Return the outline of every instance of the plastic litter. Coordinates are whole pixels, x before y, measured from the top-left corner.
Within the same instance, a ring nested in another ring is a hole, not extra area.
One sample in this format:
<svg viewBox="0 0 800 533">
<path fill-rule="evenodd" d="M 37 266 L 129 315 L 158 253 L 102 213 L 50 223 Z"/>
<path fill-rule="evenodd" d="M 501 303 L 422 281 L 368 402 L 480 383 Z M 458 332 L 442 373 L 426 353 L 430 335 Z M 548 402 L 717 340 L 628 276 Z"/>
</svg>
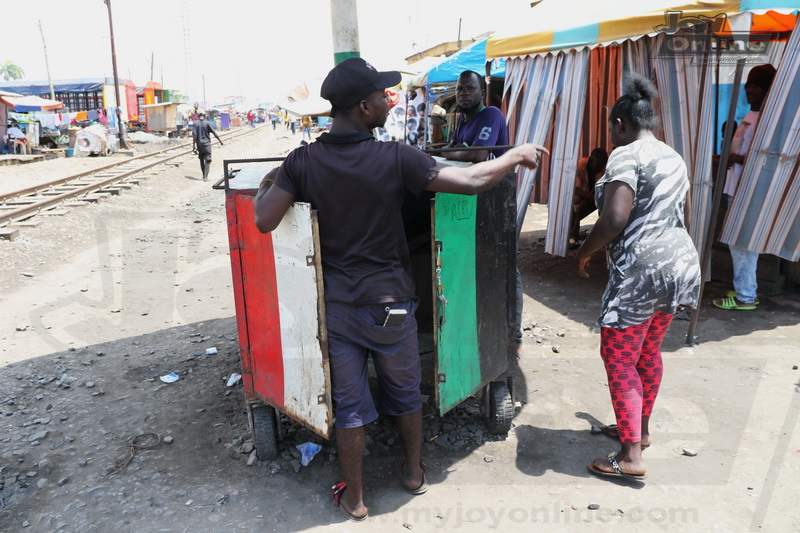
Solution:
<svg viewBox="0 0 800 533">
<path fill-rule="evenodd" d="M 233 373 L 230 377 L 227 382 L 227 387 L 231 387 L 237 384 L 241 380 L 242 376 L 242 375 L 237 373 Z"/>
<path fill-rule="evenodd" d="M 296 445 L 296 447 L 301 453 L 301 466 L 307 466 L 318 452 L 321 451 L 322 447 L 321 445 L 311 442 L 307 442 L 302 444 Z"/>
<path fill-rule="evenodd" d="M 208 355 L 214 355 L 218 353 L 217 348 L 215 347 L 209 347 L 211 348 L 207 348 L 205 352 L 207 356 Z"/>
<path fill-rule="evenodd" d="M 160 380 L 165 383 L 173 383 L 177 381 L 178 381 L 179 377 L 178 375 L 174 373 L 170 373 L 162 376 L 160 376 Z"/>
</svg>

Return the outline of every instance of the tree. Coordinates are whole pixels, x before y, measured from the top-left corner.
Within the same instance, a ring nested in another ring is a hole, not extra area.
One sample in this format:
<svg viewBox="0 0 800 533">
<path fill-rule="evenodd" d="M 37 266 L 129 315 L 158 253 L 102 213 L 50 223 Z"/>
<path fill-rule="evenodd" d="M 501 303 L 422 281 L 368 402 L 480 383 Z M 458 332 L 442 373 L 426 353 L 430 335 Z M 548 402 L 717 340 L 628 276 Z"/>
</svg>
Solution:
<svg viewBox="0 0 800 533">
<path fill-rule="evenodd" d="M 0 75 L 2 75 L 5 81 L 21 79 L 24 75 L 24 70 L 20 67 L 14 64 L 11 60 L 8 60 L 0 66 Z"/>
</svg>

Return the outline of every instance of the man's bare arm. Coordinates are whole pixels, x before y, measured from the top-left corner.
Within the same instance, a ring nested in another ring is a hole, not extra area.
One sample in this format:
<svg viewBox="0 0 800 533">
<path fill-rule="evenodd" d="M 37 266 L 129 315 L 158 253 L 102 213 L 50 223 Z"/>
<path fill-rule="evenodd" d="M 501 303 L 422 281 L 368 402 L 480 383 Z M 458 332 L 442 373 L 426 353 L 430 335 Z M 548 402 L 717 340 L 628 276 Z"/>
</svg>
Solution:
<svg viewBox="0 0 800 533">
<path fill-rule="evenodd" d="M 426 189 L 430 191 L 473 195 L 489 189 L 499 183 L 515 166 L 520 165 L 530 168 L 534 168 L 538 165 L 541 152 L 550 153 L 543 147 L 531 144 L 527 144 L 513 148 L 497 159 L 486 161 L 467 167 L 458 167 L 439 164 L 438 176 L 431 181 Z"/>
<path fill-rule="evenodd" d="M 267 233 L 272 231 L 278 226 L 286 212 L 295 200 L 296 196 L 274 185 L 274 179 L 278 170 L 277 168 L 269 172 L 262 181 L 258 192 L 254 201 L 255 223 L 258 229 L 263 233 Z"/>
</svg>

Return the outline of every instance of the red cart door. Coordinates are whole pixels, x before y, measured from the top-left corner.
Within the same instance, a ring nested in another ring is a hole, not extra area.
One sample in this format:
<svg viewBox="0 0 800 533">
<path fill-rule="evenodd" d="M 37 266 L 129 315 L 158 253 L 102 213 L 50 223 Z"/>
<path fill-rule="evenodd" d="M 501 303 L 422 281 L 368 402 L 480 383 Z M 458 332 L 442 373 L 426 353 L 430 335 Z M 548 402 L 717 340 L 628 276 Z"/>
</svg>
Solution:
<svg viewBox="0 0 800 533">
<path fill-rule="evenodd" d="M 308 204 L 297 203 L 292 206 L 277 229 L 270 234 L 261 234 L 254 225 L 253 201 L 258 180 L 248 180 L 238 175 L 230 184 L 227 194 L 227 205 L 232 264 L 245 393 L 248 402 L 263 401 L 322 436 L 329 437 L 332 423 L 332 412 L 322 280 L 316 214 Z M 249 187 L 244 190 L 235 187 Z"/>
</svg>

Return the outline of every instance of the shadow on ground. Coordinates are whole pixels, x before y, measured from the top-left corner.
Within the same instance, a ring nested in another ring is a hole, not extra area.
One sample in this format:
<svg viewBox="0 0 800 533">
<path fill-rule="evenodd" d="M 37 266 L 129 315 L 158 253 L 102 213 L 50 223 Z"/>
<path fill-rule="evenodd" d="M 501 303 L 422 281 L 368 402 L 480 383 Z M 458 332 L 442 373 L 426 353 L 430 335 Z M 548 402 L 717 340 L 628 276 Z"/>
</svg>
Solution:
<svg viewBox="0 0 800 533">
<path fill-rule="evenodd" d="M 590 328 L 594 327 L 601 308 L 601 299 L 608 277 L 604 253 L 595 254 L 589 264 L 589 280 L 577 276 L 576 251 L 571 251 L 568 257 L 557 257 L 544 252 L 545 230 L 524 232 L 520 238 L 519 268 L 527 282 L 525 294 L 561 314 Z M 795 292 L 772 296 L 760 296 L 761 303 L 756 311 L 727 311 L 715 308 L 711 303 L 711 299 L 723 296 L 732 287 L 716 282 L 707 282 L 705 287 L 698 324 L 695 333 L 694 343 L 716 342 L 760 331 L 767 331 L 800 324 L 800 294 Z M 665 351 L 673 351 L 686 345 L 689 321 L 674 320 L 663 346 Z M 580 301 L 583 305 L 575 306 Z"/>
<path fill-rule="evenodd" d="M 226 387 L 230 375 L 241 370 L 234 317 L 191 324 L 27 360 L 0 369 L 2 461 L 2 490 L 0 494 L 0 530 L 17 530 L 26 520 L 36 530 L 152 530 L 153 524 L 173 530 L 248 531 L 258 530 L 301 531 L 316 526 L 343 522 L 330 497 L 330 486 L 341 479 L 333 445 L 283 417 L 284 440 L 279 444 L 280 456 L 276 461 L 260 461 L 248 468 L 250 436 L 242 386 Z M 507 435 L 488 435 L 478 399 L 472 397 L 440 419 L 426 407 L 424 455 L 432 485 L 445 480 L 451 467 L 485 442 L 506 440 Z M 398 435 L 389 419 L 382 418 L 367 427 L 369 453 L 365 458 L 365 485 L 373 516 L 392 513 L 415 498 L 403 491 L 393 467 L 402 452 Z M 295 445 L 308 441 L 320 442 L 324 447 L 308 467 L 300 467 Z M 151 447 L 131 448 L 132 439 L 148 434 L 159 443 Z M 174 373 L 179 380 L 165 384 L 160 377 Z M 217 354 L 206 354 L 207 348 L 216 348 Z"/>
</svg>

